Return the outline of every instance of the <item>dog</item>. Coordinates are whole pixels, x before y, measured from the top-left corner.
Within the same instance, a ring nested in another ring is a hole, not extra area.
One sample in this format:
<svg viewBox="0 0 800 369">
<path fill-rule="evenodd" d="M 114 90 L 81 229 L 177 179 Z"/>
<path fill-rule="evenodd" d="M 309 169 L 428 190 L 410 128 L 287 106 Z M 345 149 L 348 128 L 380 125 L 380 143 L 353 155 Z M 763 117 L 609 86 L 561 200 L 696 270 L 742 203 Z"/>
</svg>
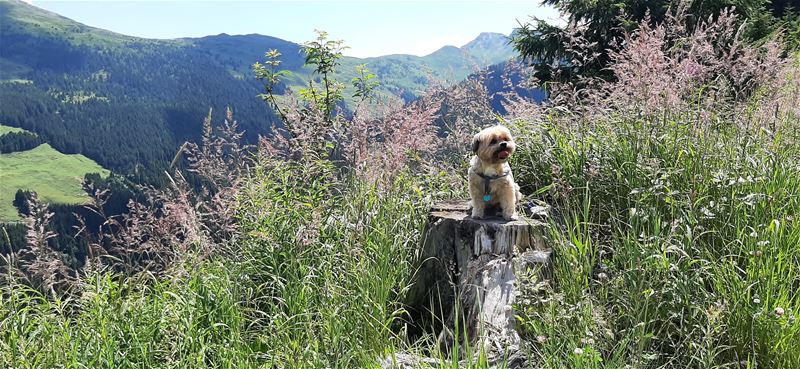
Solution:
<svg viewBox="0 0 800 369">
<path fill-rule="evenodd" d="M 518 220 L 516 206 L 522 197 L 519 186 L 514 180 L 510 166 L 507 162 L 509 157 L 515 152 L 516 145 L 510 131 L 502 125 L 497 125 L 482 130 L 474 136 L 472 143 L 472 150 L 474 154 L 470 162 L 470 167 L 468 173 L 469 188 L 472 206 L 471 218 L 480 219 L 487 216 L 487 210 L 500 207 L 502 217 L 506 220 Z"/>
</svg>

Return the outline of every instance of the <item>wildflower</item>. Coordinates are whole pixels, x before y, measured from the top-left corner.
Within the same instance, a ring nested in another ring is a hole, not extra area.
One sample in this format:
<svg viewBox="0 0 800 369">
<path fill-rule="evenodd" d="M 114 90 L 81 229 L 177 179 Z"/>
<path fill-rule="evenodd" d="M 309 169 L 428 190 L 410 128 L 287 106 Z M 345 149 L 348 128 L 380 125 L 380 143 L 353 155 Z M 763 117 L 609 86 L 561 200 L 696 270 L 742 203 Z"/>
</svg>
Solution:
<svg viewBox="0 0 800 369">
<path fill-rule="evenodd" d="M 758 298 L 754 298 L 753 301 L 754 304 L 760 304 L 761 300 Z"/>
<path fill-rule="evenodd" d="M 776 307 L 774 310 L 774 314 L 779 317 L 783 316 L 785 314 L 785 310 L 781 307 Z"/>
<path fill-rule="evenodd" d="M 543 335 L 538 335 L 536 338 L 537 343 L 542 344 L 543 344 L 547 341 L 547 337 Z"/>
<path fill-rule="evenodd" d="M 578 347 L 579 348 L 575 348 L 573 352 L 576 356 L 581 356 L 584 352 L 584 350 L 583 349 Z"/>
</svg>

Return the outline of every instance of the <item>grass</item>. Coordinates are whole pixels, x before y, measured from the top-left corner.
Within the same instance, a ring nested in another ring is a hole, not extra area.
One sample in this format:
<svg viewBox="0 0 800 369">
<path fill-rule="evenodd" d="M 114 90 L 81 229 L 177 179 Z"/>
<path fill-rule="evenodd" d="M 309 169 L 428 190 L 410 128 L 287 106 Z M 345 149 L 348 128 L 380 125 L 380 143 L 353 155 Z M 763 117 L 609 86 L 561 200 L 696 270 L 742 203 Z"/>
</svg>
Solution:
<svg viewBox="0 0 800 369">
<path fill-rule="evenodd" d="M 371 367 L 393 344 L 403 342 L 391 329 L 403 311 L 398 299 L 411 272 L 410 265 L 426 214 L 425 193 L 419 184 L 401 178 L 387 191 L 362 183 L 355 183 L 348 195 L 330 196 L 330 172 L 294 166 L 257 169 L 243 189 L 241 209 L 244 239 L 232 247 L 228 256 L 212 258 L 195 264 L 179 265 L 174 278 L 154 278 L 120 279 L 111 274 L 92 274 L 77 297 L 53 301 L 37 297 L 39 293 L 11 284 L 0 289 L 0 367 L 37 368 L 88 366 L 98 368 L 252 368 L 256 367 L 333 368 Z"/>
<path fill-rule="evenodd" d="M 14 221 L 19 219 L 16 209 L 12 204 L 17 189 L 35 190 L 44 201 L 53 203 L 70 204 L 78 204 L 88 202 L 88 196 L 83 192 L 81 183 L 85 174 L 90 173 L 100 173 L 107 176 L 108 171 L 93 161 L 82 155 L 76 154 L 69 155 L 61 153 L 54 149 L 48 144 L 43 144 L 31 150 L 0 155 L 0 221 Z"/>
<path fill-rule="evenodd" d="M 797 137 L 726 125 L 701 129 L 693 127 L 689 116 L 664 121 L 614 120 L 592 122 L 590 136 L 564 126 L 521 123 L 517 128 L 520 146 L 512 164 L 527 193 L 539 190 L 555 208 L 553 229 L 554 265 L 552 281 L 526 283 L 515 307 L 521 334 L 528 341 L 532 368 L 800 368 L 800 359 L 793 348 L 800 346 L 800 325 L 796 319 L 800 304 L 800 231 L 794 218 L 800 211 L 800 148 Z M 257 166 L 241 189 L 239 214 L 243 235 L 224 254 L 199 261 L 190 258 L 165 277 L 143 276 L 125 279 L 110 273 L 89 273 L 79 294 L 51 300 L 12 282 L 0 290 L 0 366 L 20 368 L 78 367 L 117 368 L 325 368 L 374 368 L 378 360 L 399 352 L 432 352 L 426 341 L 412 342 L 404 335 L 402 295 L 410 275 L 427 208 L 432 200 L 459 194 L 419 176 L 403 176 L 381 187 L 353 179 L 338 183 L 327 164 L 308 165 Z M 455 367 L 459 352 L 448 355 L 431 350 L 446 367 Z M 468 367 L 487 367 L 479 360 Z"/>
<path fill-rule="evenodd" d="M 511 166 L 524 191 L 552 204 L 553 279 L 542 281 L 533 276 L 518 286 L 522 290 L 514 309 L 532 368 L 799 368 L 800 326 L 800 229 L 795 218 L 800 211 L 800 143 L 798 115 L 773 113 L 775 130 L 756 125 L 744 111 L 694 111 L 654 114 L 613 111 L 590 121 L 577 121 L 563 109 L 550 109 L 536 121 L 517 121 L 514 128 L 519 145 Z M 8 272 L 0 286 L 0 368 L 85 368 L 376 368 L 378 360 L 400 352 L 421 352 L 437 358 L 444 367 L 457 368 L 470 349 L 442 353 L 429 336 L 413 341 L 408 336 L 402 299 L 410 279 L 429 205 L 437 199 L 463 195 L 463 191 L 424 175 L 395 173 L 396 179 L 373 183 L 336 172 L 331 162 L 283 162 L 263 158 L 247 175 L 238 191 L 237 217 L 240 235 L 210 255 L 182 254 L 182 261 L 160 276 L 144 273 L 130 277 L 86 267 L 73 294 L 51 298 L 24 286 Z M 465 366 L 487 368 L 484 357 Z M 714 120 L 703 120 L 700 113 L 710 113 Z M 197 224 L 185 219 L 188 230 Z"/>
<path fill-rule="evenodd" d="M 242 248 L 244 274 L 250 278 L 254 298 L 250 299 L 258 334 L 256 340 L 263 355 L 269 359 L 269 367 L 317 368 L 322 367 L 343 368 L 368 366 L 383 354 L 389 343 L 396 339 L 391 328 L 403 311 L 398 299 L 411 270 L 410 262 L 424 222 L 425 202 L 417 184 L 407 179 L 401 179 L 384 192 L 377 187 L 354 182 L 349 192 L 340 196 L 329 196 L 330 176 L 318 175 L 295 176 L 294 173 L 315 173 L 302 168 L 288 167 L 256 173 L 246 192 L 242 215 L 248 237 Z"/>
<path fill-rule="evenodd" d="M 545 343 L 534 347 L 541 368 L 590 368 L 613 367 L 704 368 L 741 367 L 800 368 L 800 356 L 791 348 L 800 346 L 800 325 L 795 320 L 800 307 L 800 230 L 794 218 L 800 210 L 800 167 L 798 138 L 757 129 L 745 129 L 729 126 L 694 128 L 689 117 L 677 117 L 669 122 L 616 120 L 589 124 L 591 135 L 578 134 L 559 126 L 528 128 L 515 165 L 524 168 L 519 180 L 533 187 L 547 187 L 551 202 L 564 213 L 564 225 L 554 235 L 557 256 L 553 287 L 529 291 L 528 304 L 519 307 L 521 325 L 527 338 L 546 337 Z M 597 278 L 600 263 L 605 277 Z"/>
<path fill-rule="evenodd" d="M 0 136 L 1 136 L 8 133 L 21 132 L 26 131 L 23 129 L 15 127 L 7 126 L 0 124 Z"/>
<path fill-rule="evenodd" d="M 199 272 L 188 279 L 160 280 L 146 274 L 134 282 L 120 283 L 110 275 L 98 275 L 87 278 L 79 310 L 75 310 L 77 301 L 60 300 L 56 301 L 36 297 L 35 293 L 20 285 L 12 285 L 3 296 L 0 311 L 0 363 L 2 367 L 25 368 L 82 367 L 105 368 L 151 368 L 160 367 L 189 368 L 204 367 L 206 363 L 225 368 L 252 367 L 243 353 L 249 353 L 250 349 L 242 338 L 244 323 L 239 300 L 241 290 L 236 280 L 219 265 L 209 263 Z M 48 348 L 38 346 L 46 343 Z"/>
<path fill-rule="evenodd" d="M 5 18 L 4 30 L 10 34 L 23 32 L 42 37 L 62 37 L 75 46 L 81 46 L 114 48 L 122 50 L 126 44 L 137 43 L 141 45 L 165 44 L 181 44 L 181 41 L 169 40 L 155 40 L 139 38 L 120 34 L 109 31 L 80 24 L 58 14 L 38 8 L 20 1 L 5 1 L 0 4 L 0 18 Z"/>
<path fill-rule="evenodd" d="M 516 307 L 520 332 L 529 344 L 531 365 L 538 368 L 800 368 L 795 348 L 800 344 L 800 325 L 795 321 L 799 306 L 800 231 L 793 217 L 800 212 L 800 162 L 796 138 L 725 126 L 700 130 L 677 118 L 664 122 L 622 121 L 592 122 L 592 135 L 582 135 L 560 126 L 518 125 L 520 147 L 513 164 L 519 181 L 529 189 L 540 188 L 554 207 L 554 278 L 548 283 L 526 283 Z M 76 367 L 153 368 L 374 368 L 378 359 L 403 351 L 426 351 L 425 342 L 410 342 L 404 334 L 401 298 L 410 274 L 427 207 L 434 198 L 456 195 L 420 177 L 401 177 L 389 185 L 377 186 L 354 180 L 342 184 L 346 191 L 334 191 L 331 168 L 285 164 L 276 167 L 260 166 L 251 173 L 240 193 L 240 221 L 244 235 L 223 255 L 180 265 L 167 277 L 120 278 L 112 274 L 90 274 L 82 291 L 73 297 L 49 300 L 18 285 L 7 285 L 0 296 L 0 366 L 20 368 Z M 449 356 L 433 351 L 447 367 L 458 367 Z M 479 361 L 469 367 L 486 367 Z"/>
</svg>

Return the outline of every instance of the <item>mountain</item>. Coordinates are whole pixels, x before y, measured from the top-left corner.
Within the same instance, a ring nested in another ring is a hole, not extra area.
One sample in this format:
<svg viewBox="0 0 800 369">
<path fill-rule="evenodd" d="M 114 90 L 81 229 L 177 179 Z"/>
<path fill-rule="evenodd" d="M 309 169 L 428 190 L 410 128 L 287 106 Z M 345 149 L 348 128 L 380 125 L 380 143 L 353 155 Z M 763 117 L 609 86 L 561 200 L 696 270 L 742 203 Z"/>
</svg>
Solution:
<svg viewBox="0 0 800 369">
<path fill-rule="evenodd" d="M 516 55 L 506 36 L 498 33 L 481 33 L 476 39 L 461 47 L 445 46 L 426 56 L 399 54 L 365 58 L 343 57 L 335 78 L 344 81 L 349 81 L 356 77 L 355 70 L 356 65 L 365 64 L 376 75 L 381 84 L 379 89 L 384 92 L 391 93 L 410 101 L 422 95 L 434 80 L 448 84 L 462 80 L 471 74 L 488 66 L 507 61 Z M 250 72 L 250 66 L 253 62 L 264 60 L 265 45 L 280 52 L 282 62 L 280 67 L 293 72 L 293 78 L 286 83 L 291 87 L 303 87 L 311 71 L 302 67 L 304 60 L 300 45 L 273 37 L 255 34 L 243 35 L 221 35 L 181 39 L 209 52 L 237 76 L 246 77 Z"/>
<path fill-rule="evenodd" d="M 422 57 L 400 54 L 361 59 L 353 58 L 345 58 L 342 65 L 349 66 L 354 66 L 358 64 L 366 64 L 378 77 L 386 90 L 403 97 L 408 101 L 420 96 L 424 93 L 433 80 L 448 84 L 460 81 L 472 74 L 489 66 L 504 62 L 516 56 L 515 50 L 508 44 L 506 36 L 495 33 L 481 33 L 476 39 L 459 48 L 454 46 L 445 46 L 430 54 Z M 352 71 L 353 67 L 341 69 L 345 71 Z"/>
<path fill-rule="evenodd" d="M 285 82 L 289 87 L 298 85 L 309 76 L 310 70 L 304 67 L 300 44 L 262 35 L 226 35 L 166 40 L 146 39 L 124 35 L 88 26 L 17 0 L 2 0 L 0 4 L 0 123 L 32 131 L 60 152 L 67 154 L 82 154 L 114 172 L 134 175 L 133 179 L 142 182 L 160 176 L 182 142 L 199 138 L 202 118 L 212 107 L 216 122 L 220 121 L 226 106 L 231 106 L 249 141 L 268 132 L 277 121 L 274 114 L 257 96 L 262 90 L 260 83 L 253 78 L 250 67 L 255 61 L 263 61 L 266 50 L 277 49 L 283 54 L 281 67 L 292 72 L 292 77 Z M 371 58 L 343 57 L 337 78 L 346 82 L 355 77 L 354 66 L 365 63 L 379 77 L 382 92 L 394 94 L 408 101 L 420 96 L 434 79 L 451 83 L 461 80 L 473 72 L 514 56 L 502 35 L 485 33 L 463 47 L 447 46 L 427 56 L 393 55 Z"/>
<path fill-rule="evenodd" d="M 508 36 L 498 33 L 485 32 L 479 34 L 478 37 L 463 46 L 462 49 L 477 59 L 479 62 L 491 65 L 508 60 L 516 56 L 517 54 L 510 43 Z M 502 58 L 502 60 L 497 59 Z"/>
<path fill-rule="evenodd" d="M 211 107 L 220 115 L 226 106 L 232 106 L 251 138 L 266 131 L 274 123 L 273 114 L 256 96 L 261 90 L 256 80 L 235 77 L 209 53 L 184 40 L 150 40 L 126 36 L 86 26 L 19 1 L 0 2 L 0 65 L 3 72 L 0 82 L 0 123 L 31 130 L 60 152 L 67 154 L 83 154 L 115 172 L 137 174 L 140 182 L 159 177 L 183 141 L 198 138 L 203 117 Z"/>
</svg>

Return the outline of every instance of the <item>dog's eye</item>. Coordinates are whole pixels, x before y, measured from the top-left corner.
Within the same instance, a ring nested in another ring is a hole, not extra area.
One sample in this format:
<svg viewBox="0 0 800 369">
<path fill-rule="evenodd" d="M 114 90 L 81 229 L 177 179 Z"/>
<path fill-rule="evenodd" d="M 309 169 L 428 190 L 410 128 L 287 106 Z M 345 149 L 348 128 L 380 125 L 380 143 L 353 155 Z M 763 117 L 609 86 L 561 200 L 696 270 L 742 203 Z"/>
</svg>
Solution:
<svg viewBox="0 0 800 369">
<path fill-rule="evenodd" d="M 492 143 L 492 145 L 497 143 L 497 139 L 492 139 L 490 143 L 491 145 Z"/>
</svg>

